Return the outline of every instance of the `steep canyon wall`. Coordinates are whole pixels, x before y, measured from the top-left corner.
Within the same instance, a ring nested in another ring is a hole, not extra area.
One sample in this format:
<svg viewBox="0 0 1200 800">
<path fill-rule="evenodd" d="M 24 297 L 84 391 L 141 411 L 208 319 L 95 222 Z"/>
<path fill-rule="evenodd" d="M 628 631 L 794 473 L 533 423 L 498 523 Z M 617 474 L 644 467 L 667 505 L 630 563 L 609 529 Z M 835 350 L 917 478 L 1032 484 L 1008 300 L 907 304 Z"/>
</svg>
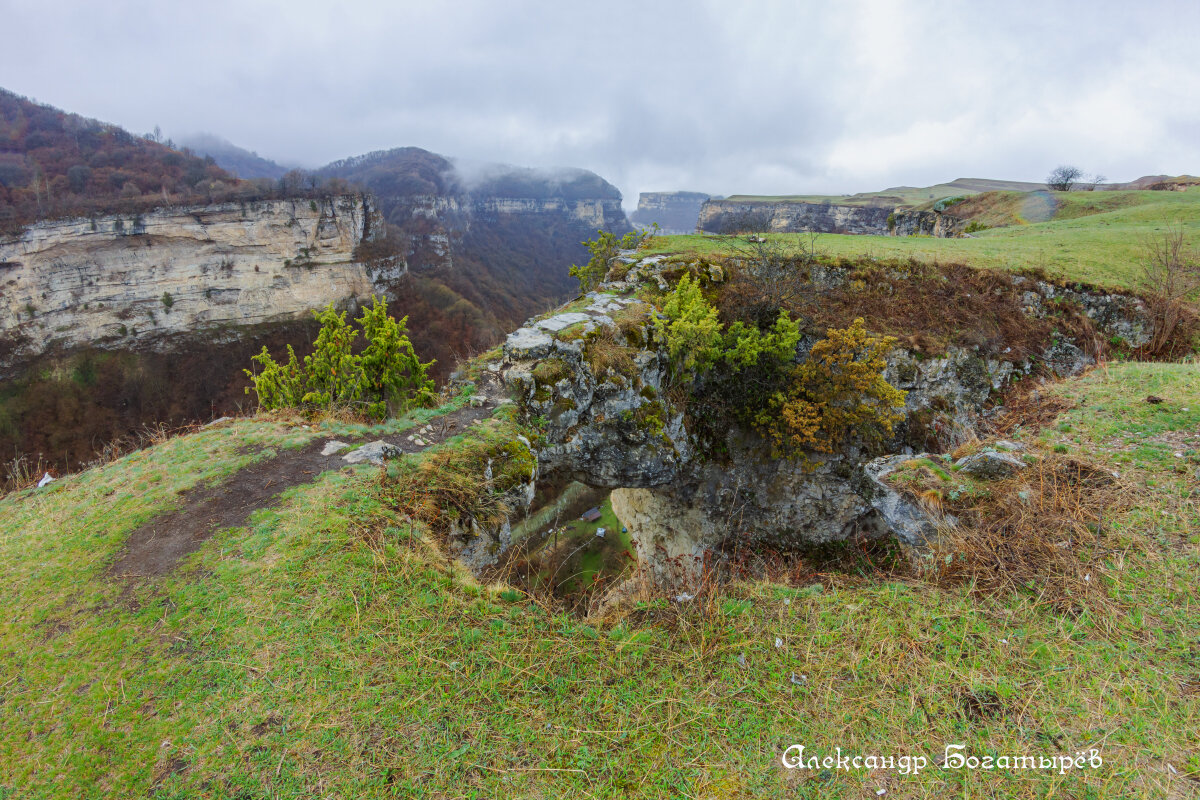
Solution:
<svg viewBox="0 0 1200 800">
<path fill-rule="evenodd" d="M 331 302 L 343 306 L 382 290 L 406 269 L 402 261 L 374 270 L 355 260 L 355 250 L 380 224 L 368 198 L 355 195 L 315 200 L 285 200 L 160 209 L 144 214 L 39 222 L 21 234 L 0 243 L 0 374 L 43 352 L 85 346 L 116 350 L 161 349 L 178 337 L 228 328 L 298 319 Z"/>
</svg>

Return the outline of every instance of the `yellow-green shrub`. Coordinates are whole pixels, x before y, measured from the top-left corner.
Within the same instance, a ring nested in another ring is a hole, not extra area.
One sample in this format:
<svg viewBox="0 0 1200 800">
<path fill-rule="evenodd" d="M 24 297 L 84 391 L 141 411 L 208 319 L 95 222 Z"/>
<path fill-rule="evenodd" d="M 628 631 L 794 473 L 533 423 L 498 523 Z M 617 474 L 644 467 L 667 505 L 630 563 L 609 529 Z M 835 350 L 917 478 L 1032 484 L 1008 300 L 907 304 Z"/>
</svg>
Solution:
<svg viewBox="0 0 1200 800">
<path fill-rule="evenodd" d="M 886 355 L 896 341 L 890 337 L 878 337 L 868 334 L 860 317 L 847 329 L 829 329 L 825 338 L 815 344 L 807 360 L 795 369 L 788 392 L 776 394 L 758 416 L 757 427 L 771 439 L 780 454 L 792 456 L 809 452 L 833 453 L 853 436 L 870 443 L 882 440 L 904 416 L 897 410 L 904 406 L 905 393 L 887 383 L 883 374 L 886 367 Z"/>
</svg>

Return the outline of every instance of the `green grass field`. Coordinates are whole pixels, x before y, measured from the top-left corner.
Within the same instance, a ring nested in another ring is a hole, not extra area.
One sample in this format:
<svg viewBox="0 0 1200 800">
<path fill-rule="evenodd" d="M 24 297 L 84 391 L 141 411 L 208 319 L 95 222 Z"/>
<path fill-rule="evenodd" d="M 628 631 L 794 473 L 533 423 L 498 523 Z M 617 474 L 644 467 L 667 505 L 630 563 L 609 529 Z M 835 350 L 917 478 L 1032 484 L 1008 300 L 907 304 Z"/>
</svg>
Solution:
<svg viewBox="0 0 1200 800">
<path fill-rule="evenodd" d="M 1059 205 L 1050 221 L 983 230 L 968 238 L 943 239 L 924 237 L 857 236 L 825 234 L 817 237 L 816 250 L 831 256 L 865 256 L 879 258 L 915 258 L 919 260 L 966 263 L 980 267 L 1006 269 L 1039 268 L 1065 279 L 1120 289 L 1138 289 L 1147 239 L 1163 233 L 1167 225 L 1181 224 L 1195 246 L 1200 247 L 1200 190 L 1181 191 L 1077 192 L 1054 195 Z M 719 238 L 708 236 L 661 236 L 649 243 L 646 253 L 692 254 L 714 256 L 727 251 Z M 807 234 L 778 234 L 785 242 L 807 242 Z"/>
<path fill-rule="evenodd" d="M 1140 491 L 1138 508 L 1109 524 L 1103 582 L 1113 608 L 1065 617 L 1032 592 L 988 598 L 918 580 L 842 571 L 808 586 L 735 583 L 704 608 L 654 601 L 625 619 L 585 621 L 538 605 L 504 586 L 481 586 L 381 504 L 372 467 L 329 472 L 254 517 L 250 527 L 219 533 L 173 574 L 142 584 L 107 577 L 104 569 L 136 524 L 173 504 L 180 490 L 248 463 L 244 447 L 293 447 L 324 431 L 262 418 L 186 436 L 0 503 L 0 798 L 201 797 L 283 798 L 830 797 L 914 797 L 1188 797 L 1200 790 L 1200 611 L 1195 588 L 1200 542 L 1194 471 L 1200 461 L 1200 365 L 1121 363 L 1054 388 L 1079 404 L 1031 441 L 1094 457 L 1121 470 Z M 949 744 L 963 744 L 971 754 L 1058 756 L 1096 748 L 1104 766 L 1068 771 L 942 770 L 931 763 Z M 916 776 L 885 770 L 784 770 L 779 756 L 793 742 L 815 752 L 928 757 L 930 764 Z M 1157 407 L 1141 402 L 1148 392 L 1165 398 Z"/>
</svg>

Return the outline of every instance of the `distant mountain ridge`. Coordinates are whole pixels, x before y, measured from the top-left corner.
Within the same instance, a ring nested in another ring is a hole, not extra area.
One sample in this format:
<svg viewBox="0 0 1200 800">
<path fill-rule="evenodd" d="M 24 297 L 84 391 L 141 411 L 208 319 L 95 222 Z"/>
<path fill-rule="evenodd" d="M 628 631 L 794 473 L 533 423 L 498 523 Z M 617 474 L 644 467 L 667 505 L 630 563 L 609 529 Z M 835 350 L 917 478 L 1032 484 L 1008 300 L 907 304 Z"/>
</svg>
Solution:
<svg viewBox="0 0 1200 800">
<path fill-rule="evenodd" d="M 13 232 L 33 220 L 146 209 L 155 205 L 196 203 L 236 195 L 264 195 L 271 187 L 243 184 L 213 161 L 171 148 L 154 137 L 136 136 L 119 127 L 48 106 L 0 89 L 0 232 Z"/>
<path fill-rule="evenodd" d="M 279 179 L 292 168 L 260 156 L 255 152 L 242 148 L 219 136 L 207 132 L 188 136 L 180 140 L 179 144 L 202 156 L 209 156 L 222 168 L 242 178 L 264 178 Z"/>
<path fill-rule="evenodd" d="M 452 308 L 460 322 L 451 335 L 433 337 L 436 349 L 430 353 L 449 366 L 455 355 L 489 345 L 529 316 L 573 295 L 578 286 L 568 273 L 569 264 L 582 263 L 589 257 L 581 241 L 594 237 L 598 228 L 623 233 L 632 229 L 621 207 L 621 192 L 595 173 L 580 169 L 544 170 L 497 164 L 465 164 L 417 147 L 402 147 L 339 160 L 315 171 L 320 178 L 341 180 L 371 192 L 387 225 L 387 235 L 407 262 L 416 282 L 424 282 L 424 292 L 397 299 L 397 312 L 411 315 L 410 326 L 443 325 L 446 312 L 431 308 L 426 300 L 436 294 L 441 309 Z"/>
</svg>

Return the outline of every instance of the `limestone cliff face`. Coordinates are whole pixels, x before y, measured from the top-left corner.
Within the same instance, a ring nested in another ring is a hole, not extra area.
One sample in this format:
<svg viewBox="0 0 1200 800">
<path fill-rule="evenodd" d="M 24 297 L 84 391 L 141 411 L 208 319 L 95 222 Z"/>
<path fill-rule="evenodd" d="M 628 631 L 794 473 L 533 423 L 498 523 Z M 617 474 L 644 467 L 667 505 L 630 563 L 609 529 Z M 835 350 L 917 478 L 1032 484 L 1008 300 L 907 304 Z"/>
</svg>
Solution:
<svg viewBox="0 0 1200 800">
<path fill-rule="evenodd" d="M 699 215 L 696 231 L 714 233 L 741 231 L 788 233 L 801 232 L 886 235 L 888 231 L 888 219 L 891 209 L 873 206 L 854 206 L 797 202 L 767 201 L 710 200 L 704 203 Z"/>
<path fill-rule="evenodd" d="M 916 211 L 897 208 L 893 215 L 890 233 L 897 236 L 925 235 L 940 238 L 950 238 L 960 236 L 969 221 L 944 213 L 930 210 Z"/>
<path fill-rule="evenodd" d="M 647 228 L 656 222 L 662 232 L 666 234 L 690 234 L 695 232 L 701 209 L 705 202 L 711 199 L 709 195 L 696 192 L 644 192 L 640 194 L 637 207 L 630 220 L 636 225 Z"/>
<path fill-rule="evenodd" d="M 612 225 L 623 227 L 627 226 L 619 200 L 546 198 L 542 199 L 516 198 L 493 196 L 472 199 L 475 215 L 514 214 L 518 215 L 533 214 L 562 215 L 571 220 L 597 230 Z"/>
<path fill-rule="evenodd" d="M 341 304 L 368 297 L 407 269 L 403 261 L 369 267 L 355 260 L 355 248 L 381 226 L 368 197 L 343 196 L 317 201 L 305 199 L 166 208 L 143 214 L 42 222 L 29 227 L 21 236 L 0 241 L 0 342 L 0 369 L 51 348 L 87 345 L 125 349 L 159 346 L 176 335 L 302 317 L 331 302 Z"/>
<path fill-rule="evenodd" d="M 461 195 L 415 195 L 394 199 L 394 203 L 402 209 L 401 215 L 393 215 L 393 221 L 406 215 L 410 217 L 443 220 L 451 227 L 469 227 L 473 219 L 479 217 L 493 217 L 500 214 L 523 215 L 550 215 L 561 216 L 574 222 L 593 227 L 615 226 L 619 228 L 627 225 L 619 200 L 602 199 L 528 198 L 493 196 Z"/>
</svg>

